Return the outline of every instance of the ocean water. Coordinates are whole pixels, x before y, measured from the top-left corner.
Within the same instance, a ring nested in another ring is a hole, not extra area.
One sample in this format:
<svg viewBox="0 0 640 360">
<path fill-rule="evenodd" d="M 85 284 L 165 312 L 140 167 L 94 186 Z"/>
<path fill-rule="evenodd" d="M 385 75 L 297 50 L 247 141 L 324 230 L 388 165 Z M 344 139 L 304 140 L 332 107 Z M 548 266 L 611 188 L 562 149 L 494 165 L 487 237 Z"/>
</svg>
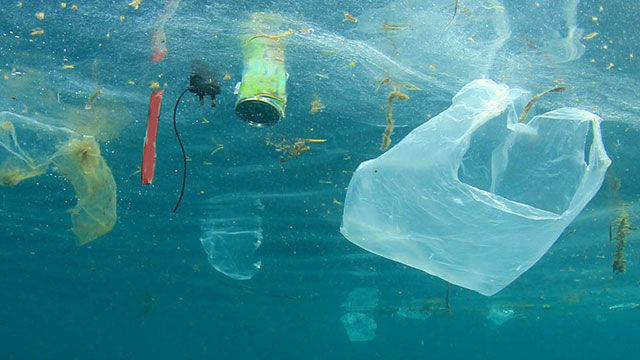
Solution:
<svg viewBox="0 0 640 360">
<path fill-rule="evenodd" d="M 453 21 L 454 1 L 246 1 L 140 0 L 53 2 L 3 0 L 0 10 L 0 102 L 1 120 L 24 118 L 94 137 L 117 185 L 117 222 L 110 232 L 78 247 L 69 211 L 78 201 L 73 184 L 51 163 L 41 174 L 0 189 L 0 359 L 387 359 L 442 358 L 454 359 L 637 358 L 640 321 L 640 250 L 636 231 L 626 237 L 624 274 L 611 271 L 617 245 L 609 238 L 624 213 L 634 228 L 638 222 L 638 184 L 638 60 L 637 1 L 460 1 Z M 503 290 L 489 297 L 369 252 L 348 241 L 339 231 L 349 181 L 360 163 L 379 156 L 389 94 L 395 87 L 410 97 L 393 103 L 392 147 L 412 130 L 449 107 L 453 96 L 468 82 L 485 77 L 536 94 L 560 83 L 567 90 L 545 96 L 531 109 L 533 115 L 568 105 L 600 115 L 604 144 L 612 164 L 601 189 L 538 263 Z M 278 23 L 270 36 L 279 35 L 288 77 L 286 116 L 272 127 L 252 127 L 236 117 L 234 88 L 243 76 L 243 38 L 251 27 L 252 13 L 263 11 Z M 172 128 L 173 107 L 179 94 L 188 86 L 193 59 L 210 64 L 222 89 L 214 109 L 188 92 L 177 106 L 176 119 L 188 157 L 185 194 L 177 213 L 172 213 L 182 182 L 182 156 Z M 139 174 L 151 91 L 165 89 L 160 119 L 154 184 L 141 186 Z M 16 127 L 22 149 L 35 160 L 50 161 L 59 145 L 49 131 Z M 298 137 L 310 148 L 289 156 L 272 146 L 284 137 L 294 143 Z M 161 28 L 166 33 L 167 56 L 153 63 L 153 36 Z M 0 175 L 6 167 L 12 138 L 0 135 Z M 319 100 L 325 107 L 314 113 L 312 102 Z"/>
</svg>

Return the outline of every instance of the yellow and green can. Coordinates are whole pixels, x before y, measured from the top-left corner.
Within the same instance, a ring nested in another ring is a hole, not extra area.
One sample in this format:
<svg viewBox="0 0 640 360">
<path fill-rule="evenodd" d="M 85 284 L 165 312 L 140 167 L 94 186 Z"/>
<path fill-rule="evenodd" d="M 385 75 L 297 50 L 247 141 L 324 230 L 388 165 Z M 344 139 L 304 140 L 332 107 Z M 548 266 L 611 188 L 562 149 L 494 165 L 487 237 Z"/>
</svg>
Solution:
<svg viewBox="0 0 640 360">
<path fill-rule="evenodd" d="M 280 119 L 285 117 L 285 110 L 287 98 L 286 85 L 288 75 L 286 71 L 284 57 L 284 42 L 281 38 L 286 37 L 288 33 L 271 35 L 258 33 L 252 33 L 243 37 L 243 55 L 244 59 L 242 79 L 237 91 L 238 95 L 235 108 L 237 116 L 254 126 L 267 126 L 276 124 Z"/>
</svg>

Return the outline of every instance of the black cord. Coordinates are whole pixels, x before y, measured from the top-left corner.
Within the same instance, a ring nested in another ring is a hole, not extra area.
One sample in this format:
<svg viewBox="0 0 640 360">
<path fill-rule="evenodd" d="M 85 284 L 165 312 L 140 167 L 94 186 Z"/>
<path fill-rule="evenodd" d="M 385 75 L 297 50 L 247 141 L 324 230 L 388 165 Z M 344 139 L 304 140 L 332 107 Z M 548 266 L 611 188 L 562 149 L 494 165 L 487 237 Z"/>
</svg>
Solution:
<svg viewBox="0 0 640 360">
<path fill-rule="evenodd" d="M 182 152 L 183 158 L 183 177 L 181 191 L 177 202 L 173 210 L 175 214 L 179 206 L 183 197 L 186 182 L 187 164 L 187 160 L 185 150 L 178 131 L 176 122 L 176 118 L 177 108 L 181 99 L 186 92 L 190 90 L 190 88 L 186 88 L 180 95 L 177 99 L 174 107 L 173 116 L 173 123 L 174 131 Z"/>
</svg>

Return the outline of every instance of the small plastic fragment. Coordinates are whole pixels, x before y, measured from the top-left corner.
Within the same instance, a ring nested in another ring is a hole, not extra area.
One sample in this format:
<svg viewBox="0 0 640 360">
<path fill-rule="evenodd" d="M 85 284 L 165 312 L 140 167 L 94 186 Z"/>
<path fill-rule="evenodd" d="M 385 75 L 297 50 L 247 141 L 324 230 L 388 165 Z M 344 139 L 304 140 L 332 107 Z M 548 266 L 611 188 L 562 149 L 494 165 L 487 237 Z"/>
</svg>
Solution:
<svg viewBox="0 0 640 360">
<path fill-rule="evenodd" d="M 173 15 L 176 11 L 178 7 L 181 0 L 169 0 L 167 4 L 165 12 L 157 18 L 154 29 L 154 33 L 152 37 L 152 46 L 153 50 L 152 61 L 156 62 L 160 61 L 164 59 L 168 53 L 168 50 L 166 44 L 167 40 L 165 32 L 165 26 L 168 21 Z"/>
</svg>

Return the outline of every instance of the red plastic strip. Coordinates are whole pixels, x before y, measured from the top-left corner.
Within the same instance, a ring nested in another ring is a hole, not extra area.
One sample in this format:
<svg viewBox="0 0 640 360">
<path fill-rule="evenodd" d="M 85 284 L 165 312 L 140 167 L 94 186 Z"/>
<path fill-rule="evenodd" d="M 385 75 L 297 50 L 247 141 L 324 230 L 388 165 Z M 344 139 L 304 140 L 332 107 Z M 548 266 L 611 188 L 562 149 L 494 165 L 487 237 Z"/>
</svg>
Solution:
<svg viewBox="0 0 640 360">
<path fill-rule="evenodd" d="M 145 140 L 144 145 L 141 169 L 141 181 L 142 185 L 153 184 L 156 159 L 156 144 L 159 118 L 164 91 L 162 88 L 154 91 L 151 95 L 150 99 Z"/>
</svg>

